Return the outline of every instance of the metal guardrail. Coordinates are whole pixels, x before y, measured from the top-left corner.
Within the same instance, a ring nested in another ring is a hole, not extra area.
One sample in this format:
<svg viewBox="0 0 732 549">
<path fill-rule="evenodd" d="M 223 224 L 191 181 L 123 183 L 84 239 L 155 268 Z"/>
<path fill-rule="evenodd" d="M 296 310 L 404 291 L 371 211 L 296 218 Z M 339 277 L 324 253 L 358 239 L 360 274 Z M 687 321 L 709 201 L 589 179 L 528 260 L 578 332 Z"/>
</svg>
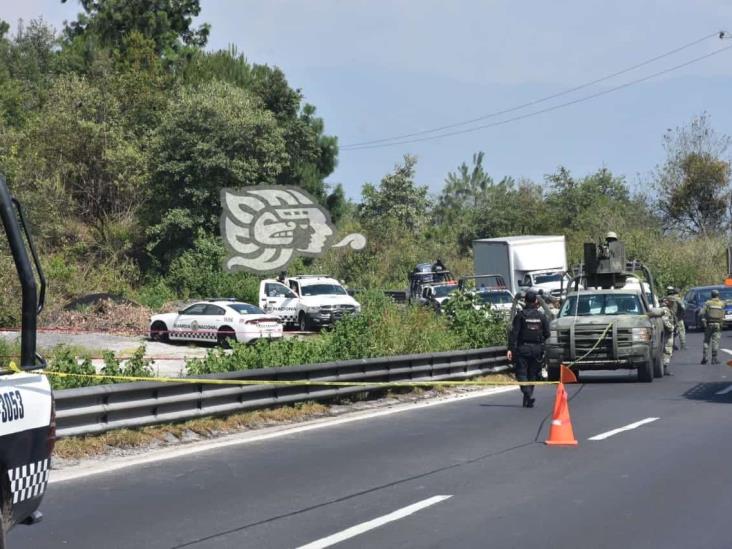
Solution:
<svg viewBox="0 0 732 549">
<path fill-rule="evenodd" d="M 200 376 L 214 379 L 291 381 L 296 380 L 321 381 L 364 381 L 364 386 L 342 387 L 307 385 L 273 385 L 229 386 L 183 383 L 140 382 L 60 390 L 55 392 L 57 435 L 61 437 L 99 433 L 110 430 L 181 421 L 202 417 L 228 414 L 307 401 L 327 400 L 355 393 L 383 390 L 379 387 L 369 387 L 368 382 L 458 380 L 509 369 L 504 346 L 484 349 L 367 359 L 289 367 L 282 367 Z"/>
</svg>

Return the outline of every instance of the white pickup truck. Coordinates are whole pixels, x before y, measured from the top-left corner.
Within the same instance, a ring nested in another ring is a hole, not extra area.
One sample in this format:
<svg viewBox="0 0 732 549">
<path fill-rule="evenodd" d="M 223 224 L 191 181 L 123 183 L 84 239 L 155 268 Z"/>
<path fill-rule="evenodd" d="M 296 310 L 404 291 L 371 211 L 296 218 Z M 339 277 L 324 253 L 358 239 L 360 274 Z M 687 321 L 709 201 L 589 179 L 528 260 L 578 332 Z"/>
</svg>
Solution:
<svg viewBox="0 0 732 549">
<path fill-rule="evenodd" d="M 43 306 L 45 291 L 45 280 L 18 202 L 10 194 L 4 178 L 0 175 L 0 214 L 22 289 L 22 312 L 20 368 L 23 372 L 13 372 L 5 361 L 0 369 L 0 549 L 6 548 L 5 537 L 8 530 L 18 523 L 33 524 L 42 519 L 38 509 L 47 486 L 50 469 L 50 458 L 55 440 L 55 418 L 52 392 L 47 377 L 30 371 L 38 368 L 37 361 L 43 362 L 36 354 L 36 330 L 37 316 Z M 37 269 L 34 273 L 21 231 L 21 226 Z M 36 273 L 40 281 L 40 291 L 37 292 Z"/>
<path fill-rule="evenodd" d="M 297 326 L 301 331 L 308 331 L 312 329 L 331 325 L 346 314 L 360 313 L 361 306 L 336 279 L 323 275 L 301 275 L 292 277 L 282 277 L 278 279 L 266 279 L 261 282 L 259 293 L 259 306 L 266 312 L 279 316 L 284 323 Z"/>
</svg>

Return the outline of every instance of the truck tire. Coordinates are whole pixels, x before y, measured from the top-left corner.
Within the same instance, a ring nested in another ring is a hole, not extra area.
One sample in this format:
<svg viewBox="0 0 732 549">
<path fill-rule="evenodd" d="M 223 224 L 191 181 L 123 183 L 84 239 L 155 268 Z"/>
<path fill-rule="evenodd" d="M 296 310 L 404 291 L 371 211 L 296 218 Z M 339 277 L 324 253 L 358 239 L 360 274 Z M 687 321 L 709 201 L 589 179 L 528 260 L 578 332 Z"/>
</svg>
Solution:
<svg viewBox="0 0 732 549">
<path fill-rule="evenodd" d="M 657 354 L 653 361 L 653 378 L 662 378 L 664 375 L 664 370 L 663 359 L 661 354 Z"/>
<path fill-rule="evenodd" d="M 310 323 L 308 320 L 307 315 L 303 312 L 301 311 L 298 317 L 298 326 L 300 331 L 303 332 L 310 331 L 311 329 Z"/>
<path fill-rule="evenodd" d="M 12 512 L 10 504 L 10 500 L 5 498 L 5 489 L 0 488 L 0 549 L 6 549 L 6 536 L 9 529 L 10 516 Z M 4 470 L 3 475 L 4 477 Z"/>
<path fill-rule="evenodd" d="M 654 377 L 653 374 L 654 367 L 653 363 L 653 359 L 649 360 L 649 361 L 639 365 L 637 372 L 638 377 L 638 381 L 644 383 L 648 383 L 652 382 Z"/>
<path fill-rule="evenodd" d="M 558 366 L 547 366 L 547 377 L 548 381 L 553 381 L 555 382 L 560 380 L 560 367 Z"/>
</svg>

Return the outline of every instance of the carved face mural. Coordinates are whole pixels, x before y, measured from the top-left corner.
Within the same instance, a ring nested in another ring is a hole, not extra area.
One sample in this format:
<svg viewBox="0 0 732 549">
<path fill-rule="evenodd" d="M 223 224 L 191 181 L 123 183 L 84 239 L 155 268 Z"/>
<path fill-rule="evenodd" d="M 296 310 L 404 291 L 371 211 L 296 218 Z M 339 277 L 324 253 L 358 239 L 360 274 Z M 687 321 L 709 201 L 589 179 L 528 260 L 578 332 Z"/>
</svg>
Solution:
<svg viewBox="0 0 732 549">
<path fill-rule="evenodd" d="M 355 233 L 334 244 L 335 230 L 327 211 L 316 203 L 312 197 L 297 187 L 270 186 L 258 186 L 244 189 L 224 189 L 220 192 L 223 211 L 221 218 L 221 233 L 230 256 L 225 260 L 225 269 L 229 271 L 243 269 L 259 273 L 275 271 L 283 268 L 298 255 L 320 256 L 331 247 L 350 246 L 354 249 L 362 249 L 366 243 L 365 236 Z"/>
</svg>

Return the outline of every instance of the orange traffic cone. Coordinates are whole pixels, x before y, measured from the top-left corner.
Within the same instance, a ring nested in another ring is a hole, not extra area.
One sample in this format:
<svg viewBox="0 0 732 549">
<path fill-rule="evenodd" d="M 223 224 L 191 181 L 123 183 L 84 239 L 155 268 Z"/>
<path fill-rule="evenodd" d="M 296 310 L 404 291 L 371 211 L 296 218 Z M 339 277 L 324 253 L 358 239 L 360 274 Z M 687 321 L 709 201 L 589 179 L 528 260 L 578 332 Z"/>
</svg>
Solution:
<svg viewBox="0 0 732 549">
<path fill-rule="evenodd" d="M 563 384 L 560 381 L 557 390 L 549 436 L 545 443 L 548 445 L 578 445 L 577 441 L 574 437 L 569 411 L 567 394 Z"/>
<path fill-rule="evenodd" d="M 576 383 L 578 382 L 577 378 L 575 374 L 569 367 L 564 364 L 560 364 L 560 383 Z"/>
</svg>

